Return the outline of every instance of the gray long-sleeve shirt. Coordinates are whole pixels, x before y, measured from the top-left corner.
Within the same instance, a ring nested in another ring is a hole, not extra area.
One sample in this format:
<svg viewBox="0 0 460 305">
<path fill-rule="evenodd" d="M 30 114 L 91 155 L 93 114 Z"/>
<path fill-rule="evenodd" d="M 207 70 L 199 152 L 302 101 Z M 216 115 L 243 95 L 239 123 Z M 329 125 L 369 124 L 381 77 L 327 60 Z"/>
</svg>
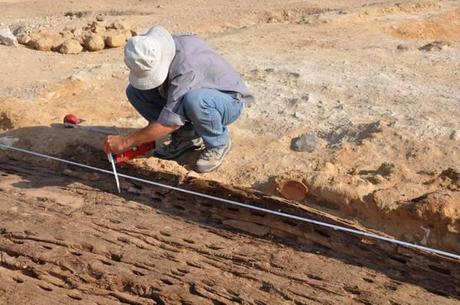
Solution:
<svg viewBox="0 0 460 305">
<path fill-rule="evenodd" d="M 182 99 L 185 94 L 191 90 L 205 88 L 210 89 L 214 89 L 228 93 L 242 99 L 245 103 L 249 104 L 253 103 L 254 99 L 249 90 L 237 72 L 226 62 L 224 58 L 211 48 L 202 40 L 194 36 L 182 35 L 182 36 L 173 36 L 176 48 L 176 53 L 170 67 L 168 77 L 164 84 L 159 89 L 160 93 L 164 93 L 166 99 L 166 103 L 159 116 L 158 122 L 164 125 L 177 125 L 181 126 L 185 124 L 186 120 L 182 104 Z"/>
</svg>

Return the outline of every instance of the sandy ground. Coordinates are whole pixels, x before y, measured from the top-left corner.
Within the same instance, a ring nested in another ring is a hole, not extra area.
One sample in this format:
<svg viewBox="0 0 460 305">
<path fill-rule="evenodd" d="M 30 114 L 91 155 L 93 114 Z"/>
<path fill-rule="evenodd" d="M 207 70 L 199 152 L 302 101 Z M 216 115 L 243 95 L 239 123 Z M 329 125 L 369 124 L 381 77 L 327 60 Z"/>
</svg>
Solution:
<svg viewBox="0 0 460 305">
<path fill-rule="evenodd" d="M 0 22 L 15 28 L 20 25 L 31 30 L 59 31 L 66 27 L 83 26 L 101 14 L 107 21 L 124 20 L 140 31 L 154 24 L 161 24 L 176 33 L 196 33 L 205 39 L 239 70 L 256 97 L 256 105 L 245 109 L 242 116 L 231 128 L 233 149 L 220 170 L 209 174 L 197 174 L 192 169 L 199 152 L 191 153 L 176 161 L 162 161 L 152 157 L 136 160 L 121 168 L 122 172 L 136 168 L 150 171 L 152 179 L 160 174 L 173 177 L 171 184 L 178 184 L 185 179 L 213 180 L 224 184 L 278 195 L 277 186 L 286 179 L 301 181 L 309 187 L 309 195 L 301 203 L 305 209 L 314 208 L 361 226 L 412 242 L 433 246 L 460 253 L 460 120 L 460 6 L 458 1 L 251 1 L 102 1 L 0 1 Z M 63 115 L 72 111 L 85 119 L 85 126 L 107 127 L 115 133 L 123 133 L 146 124 L 127 102 L 124 92 L 127 82 L 127 71 L 123 64 L 121 48 L 70 55 L 37 51 L 21 46 L 17 48 L 0 46 L 0 124 L 1 136 L 17 139 L 15 145 L 96 165 L 104 164 L 104 154 L 98 151 L 103 136 L 85 129 L 67 130 L 61 126 Z M 314 134 L 318 142 L 313 152 L 294 152 L 290 147 L 292 139 L 304 133 Z M 21 155 L 0 151 L 1 162 L 8 163 L 10 158 L 27 160 Z M 442 41 L 443 48 L 424 51 L 419 48 L 435 41 Z M 45 198 L 51 197 L 52 189 L 39 188 Z M 84 198 L 93 192 L 86 189 L 78 193 Z M 394 304 L 421 303 L 405 299 Z M 139 216 L 127 219 L 134 222 L 143 217 Z M 21 201 L 19 192 L 12 197 Z M 343 300 L 328 299 L 334 304 Z"/>
</svg>

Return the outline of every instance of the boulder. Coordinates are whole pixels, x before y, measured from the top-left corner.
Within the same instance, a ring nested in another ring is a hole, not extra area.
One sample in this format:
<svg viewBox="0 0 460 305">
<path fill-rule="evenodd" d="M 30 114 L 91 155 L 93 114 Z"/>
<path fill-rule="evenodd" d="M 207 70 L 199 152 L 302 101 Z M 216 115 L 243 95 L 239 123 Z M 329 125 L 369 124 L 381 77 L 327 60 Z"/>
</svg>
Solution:
<svg viewBox="0 0 460 305">
<path fill-rule="evenodd" d="M 29 33 L 30 31 L 31 30 L 27 27 L 23 25 L 15 25 L 17 26 L 10 27 L 10 29 L 16 37 L 20 34 L 23 33 Z"/>
<path fill-rule="evenodd" d="M 17 39 L 11 31 L 9 27 L 7 26 L 1 26 L 0 29 L 0 44 L 6 45 L 9 46 L 18 46 L 18 42 Z"/>
<path fill-rule="evenodd" d="M 127 39 L 126 33 L 125 32 L 115 31 L 111 31 L 106 33 L 105 42 L 106 47 L 111 48 L 120 47 L 124 45 Z"/>
<path fill-rule="evenodd" d="M 104 49 L 105 45 L 105 43 L 103 38 L 101 35 L 92 33 L 84 38 L 84 46 L 86 50 L 91 51 L 98 51 Z"/>
<path fill-rule="evenodd" d="M 17 40 L 20 44 L 27 45 L 30 43 L 31 39 L 30 35 L 29 35 L 26 33 L 21 33 L 16 36 Z"/>
<path fill-rule="evenodd" d="M 57 50 L 64 41 L 62 37 L 59 33 L 39 32 L 37 33 L 32 33 L 30 36 L 30 40 L 28 44 L 28 46 L 29 46 L 37 50 L 44 51 L 46 51 Z"/>
<path fill-rule="evenodd" d="M 69 39 L 71 40 L 67 40 L 59 47 L 58 52 L 64 54 L 78 54 L 82 52 L 83 48 L 79 42 L 80 41 L 78 41 L 74 39 Z"/>
<path fill-rule="evenodd" d="M 302 135 L 299 137 L 292 139 L 291 144 L 291 149 L 295 151 L 300 151 L 313 152 L 315 149 L 318 143 L 318 141 L 315 135 L 307 133 L 307 134 Z"/>
<path fill-rule="evenodd" d="M 84 45 L 85 37 L 86 37 L 92 34 L 88 32 L 83 32 L 83 30 L 81 29 L 79 29 L 73 32 L 74 36 L 74 40 L 75 39 L 79 41 L 81 45 Z"/>
<path fill-rule="evenodd" d="M 53 49 L 53 45 L 54 43 L 52 39 L 51 38 L 47 36 L 43 36 L 39 35 L 37 38 L 33 37 L 32 36 L 28 44 L 28 45 L 34 49 L 42 51 L 50 51 Z"/>
</svg>

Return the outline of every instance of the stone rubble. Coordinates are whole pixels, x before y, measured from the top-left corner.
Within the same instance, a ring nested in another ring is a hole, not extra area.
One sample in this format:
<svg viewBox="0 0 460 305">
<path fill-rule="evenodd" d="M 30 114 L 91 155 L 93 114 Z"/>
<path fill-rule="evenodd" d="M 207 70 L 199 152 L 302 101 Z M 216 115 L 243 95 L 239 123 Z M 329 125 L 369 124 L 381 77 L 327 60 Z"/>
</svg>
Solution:
<svg viewBox="0 0 460 305">
<path fill-rule="evenodd" d="M 66 28 L 60 32 L 53 32 L 41 31 L 30 33 L 26 31 L 17 31 L 16 37 L 6 26 L 0 28 L 0 43 L 8 45 L 18 45 L 18 43 L 40 51 L 52 51 L 64 54 L 78 54 L 84 51 L 96 52 L 108 48 L 113 48 L 122 47 L 130 37 L 137 35 L 136 31 L 130 28 L 128 24 L 122 21 L 116 20 L 110 23 L 106 22 L 102 16 L 97 16 L 95 21 L 90 22 L 85 26 L 81 28 Z"/>
</svg>

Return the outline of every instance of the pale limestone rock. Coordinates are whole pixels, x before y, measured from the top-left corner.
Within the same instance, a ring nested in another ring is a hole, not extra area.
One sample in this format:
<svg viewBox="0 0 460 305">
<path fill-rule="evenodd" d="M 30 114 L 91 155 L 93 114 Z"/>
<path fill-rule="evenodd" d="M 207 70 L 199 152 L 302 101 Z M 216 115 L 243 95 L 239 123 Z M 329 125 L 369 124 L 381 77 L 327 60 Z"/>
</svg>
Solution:
<svg viewBox="0 0 460 305">
<path fill-rule="evenodd" d="M 19 43 L 24 45 L 28 45 L 31 40 L 30 34 L 29 36 L 27 33 L 21 33 L 16 36 L 18 37 L 16 37 Z"/>
<path fill-rule="evenodd" d="M 83 48 L 79 42 L 80 41 L 78 41 L 74 39 L 70 39 L 70 40 L 65 41 L 60 47 L 58 50 L 60 53 L 65 54 L 78 54 L 82 52 Z"/>
<path fill-rule="evenodd" d="M 97 34 L 92 34 L 84 38 L 84 46 L 86 50 L 91 51 L 98 51 L 104 49 L 105 44 L 104 40 L 102 36 Z"/>
<path fill-rule="evenodd" d="M 31 39 L 28 44 L 31 47 L 37 50 L 44 51 L 46 51 L 57 50 L 64 41 L 62 37 L 59 33 L 40 32 L 38 33 L 33 33 L 30 35 Z"/>
<path fill-rule="evenodd" d="M 18 42 L 17 39 L 11 31 L 9 27 L 7 26 L 0 26 L 0 44 L 2 44 L 8 46 L 18 46 Z"/>
<path fill-rule="evenodd" d="M 126 41 L 127 40 L 126 35 L 124 32 L 116 31 L 111 31 L 106 33 L 105 42 L 106 47 L 111 48 L 120 47 L 124 45 Z"/>
</svg>

